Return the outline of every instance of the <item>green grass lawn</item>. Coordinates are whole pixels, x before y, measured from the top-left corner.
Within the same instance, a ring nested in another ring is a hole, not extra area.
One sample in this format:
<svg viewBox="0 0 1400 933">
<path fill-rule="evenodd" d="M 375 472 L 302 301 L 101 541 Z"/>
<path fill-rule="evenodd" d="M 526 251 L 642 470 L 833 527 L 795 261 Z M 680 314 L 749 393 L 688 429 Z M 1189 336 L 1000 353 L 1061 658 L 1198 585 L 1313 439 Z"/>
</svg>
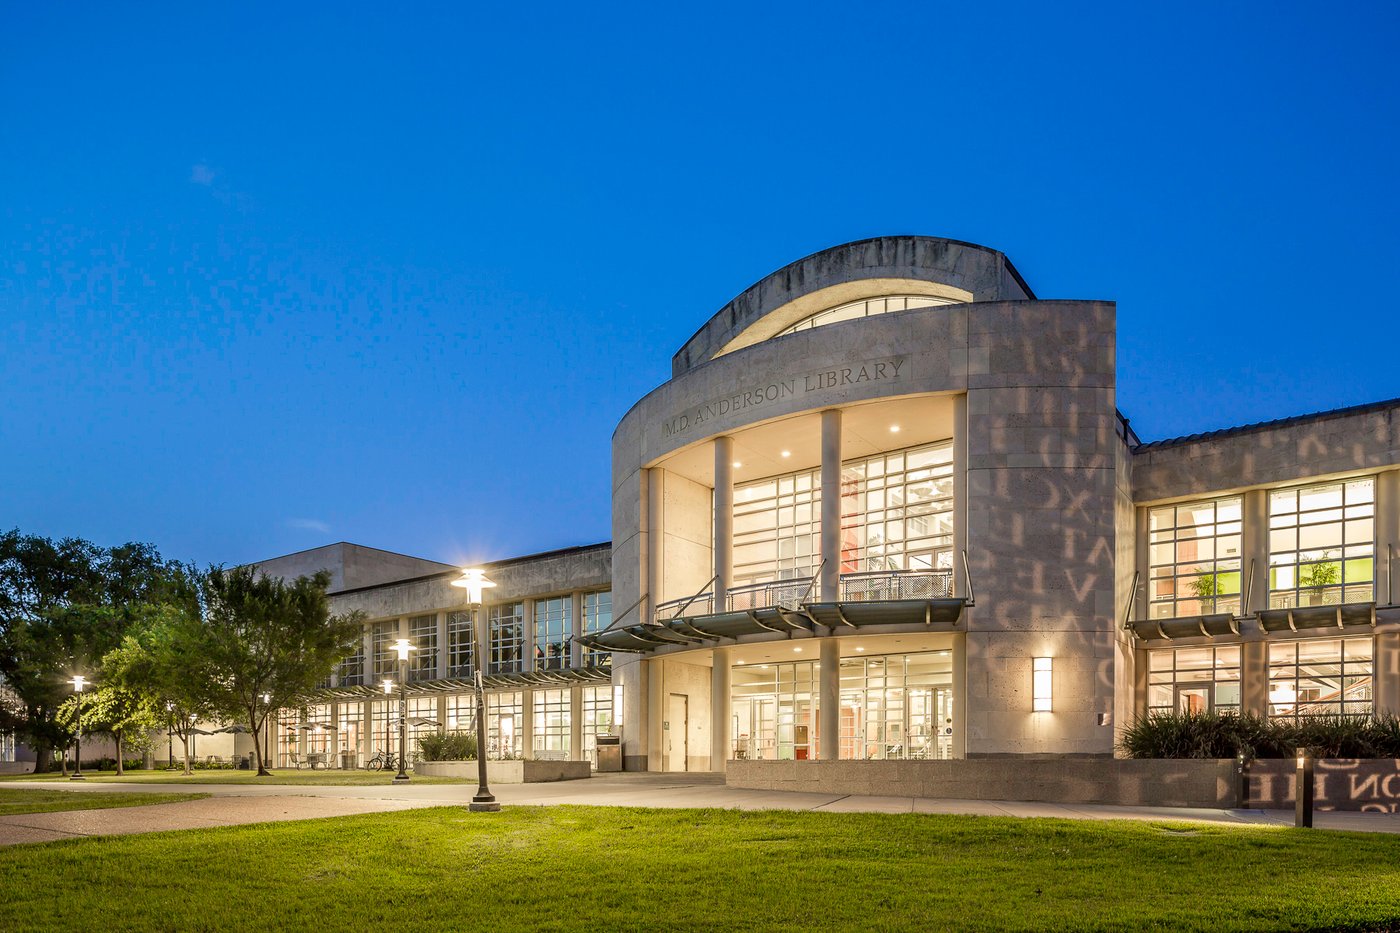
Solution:
<svg viewBox="0 0 1400 933">
<path fill-rule="evenodd" d="M 118 778 L 114 772 L 84 771 L 87 782 L 191 785 L 198 784 L 267 784 L 356 786 L 361 785 L 392 785 L 395 771 L 376 772 L 359 770 L 343 771 L 339 770 L 275 769 L 272 777 L 257 777 L 255 772 L 248 770 L 222 769 L 198 770 L 187 776 L 177 769 L 173 771 L 159 770 L 133 770 Z M 412 775 L 412 783 L 429 784 L 474 784 L 477 780 Z M 44 781 L 48 780 L 65 781 L 61 774 L 9 775 L 0 780 L 0 785 L 6 780 Z"/>
<path fill-rule="evenodd" d="M 210 796 L 202 793 L 138 794 L 117 792 L 103 793 L 0 788 L 0 816 L 71 810 L 80 810 L 140 806 L 197 799 Z"/>
<path fill-rule="evenodd" d="M 104 928 L 116 917 L 123 929 L 668 930 L 715 928 L 808 930 L 1077 929 L 1311 930 L 1395 929 L 1400 920 L 1400 837 L 1272 828 L 942 816 L 518 806 L 494 815 L 439 808 L 328 820 L 60 842 L 0 849 L 0 930 L 31 930 Z"/>
</svg>

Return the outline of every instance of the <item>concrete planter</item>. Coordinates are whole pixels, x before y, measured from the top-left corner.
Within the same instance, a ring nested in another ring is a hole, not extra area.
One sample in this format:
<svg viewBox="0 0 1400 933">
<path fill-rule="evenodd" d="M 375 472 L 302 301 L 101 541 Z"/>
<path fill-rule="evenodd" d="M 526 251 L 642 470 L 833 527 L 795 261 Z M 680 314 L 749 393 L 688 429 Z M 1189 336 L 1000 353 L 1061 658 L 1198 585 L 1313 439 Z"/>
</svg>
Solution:
<svg viewBox="0 0 1400 933">
<path fill-rule="evenodd" d="M 1314 803 L 1316 810 L 1341 810 L 1400 813 L 1400 759 L 1319 759 L 1315 762 Z M 1262 809 L 1293 809 L 1295 801 L 1295 759 L 1260 759 L 1251 763 L 1247 771 L 1248 807 Z"/>
<path fill-rule="evenodd" d="M 590 762 L 585 761 L 559 761 L 507 760 L 487 762 L 488 781 L 493 784 L 536 783 L 589 778 L 591 774 Z M 462 761 L 416 762 L 413 767 L 414 773 L 425 776 L 473 779 L 477 777 L 478 767 L 476 760 Z"/>
<path fill-rule="evenodd" d="M 736 787 L 835 794 L 922 797 L 927 798 L 1038 801 L 1055 803 L 1224 808 L 1236 806 L 1237 787 L 1233 760 L 1135 760 L 1100 757 L 1047 757 L 1043 758 L 987 758 L 915 761 L 768 761 L 736 760 L 727 762 L 726 784 Z"/>
</svg>

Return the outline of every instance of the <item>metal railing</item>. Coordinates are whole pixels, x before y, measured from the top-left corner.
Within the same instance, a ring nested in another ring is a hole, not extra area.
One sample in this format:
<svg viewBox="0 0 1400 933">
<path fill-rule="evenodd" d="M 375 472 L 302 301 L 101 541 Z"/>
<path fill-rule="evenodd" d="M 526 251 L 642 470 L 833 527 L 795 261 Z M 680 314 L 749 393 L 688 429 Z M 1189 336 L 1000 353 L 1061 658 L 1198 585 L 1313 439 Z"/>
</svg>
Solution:
<svg viewBox="0 0 1400 933">
<path fill-rule="evenodd" d="M 657 605 L 654 613 L 655 621 L 662 622 L 683 615 L 693 616 L 714 614 L 714 595 L 710 591 L 696 595 L 668 601 Z"/>
<path fill-rule="evenodd" d="M 840 576 L 840 599 L 846 602 L 936 599 L 948 599 L 953 597 L 953 570 L 931 570 L 927 571 L 885 571 L 845 574 Z"/>
<path fill-rule="evenodd" d="M 731 588 L 727 595 L 727 606 L 730 611 L 740 611 L 784 605 L 794 605 L 807 599 L 813 588 L 811 578 L 800 578 L 751 584 Z"/>
</svg>

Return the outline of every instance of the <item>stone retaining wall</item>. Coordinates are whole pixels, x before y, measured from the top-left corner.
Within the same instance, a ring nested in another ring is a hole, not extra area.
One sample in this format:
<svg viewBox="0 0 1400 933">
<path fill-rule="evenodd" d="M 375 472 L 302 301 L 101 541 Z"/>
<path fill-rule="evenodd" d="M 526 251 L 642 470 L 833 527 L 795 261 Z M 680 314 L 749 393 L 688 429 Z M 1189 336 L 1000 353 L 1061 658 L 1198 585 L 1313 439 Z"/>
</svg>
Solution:
<svg viewBox="0 0 1400 933">
<path fill-rule="evenodd" d="M 1320 759 L 1315 762 L 1314 805 L 1316 810 L 1344 810 L 1400 813 L 1400 759 Z M 1292 759 L 1261 759 L 1251 763 L 1247 771 L 1248 807 L 1263 809 L 1293 809 L 1295 802 L 1295 781 L 1296 761 Z"/>
<path fill-rule="evenodd" d="M 1058 803 L 1227 808 L 1236 806 L 1237 785 L 1233 760 L 1129 760 L 1100 757 L 986 758 L 921 761 L 769 761 L 735 760 L 727 762 L 726 783 L 733 787 L 832 794 L 1030 801 Z"/>
<path fill-rule="evenodd" d="M 512 761 L 487 761 L 488 781 L 493 784 L 522 783 L 538 783 L 589 778 L 591 774 L 591 764 L 587 761 L 516 760 Z M 415 774 L 427 776 L 475 779 L 478 773 L 477 761 L 465 761 L 415 762 L 413 769 Z"/>
</svg>

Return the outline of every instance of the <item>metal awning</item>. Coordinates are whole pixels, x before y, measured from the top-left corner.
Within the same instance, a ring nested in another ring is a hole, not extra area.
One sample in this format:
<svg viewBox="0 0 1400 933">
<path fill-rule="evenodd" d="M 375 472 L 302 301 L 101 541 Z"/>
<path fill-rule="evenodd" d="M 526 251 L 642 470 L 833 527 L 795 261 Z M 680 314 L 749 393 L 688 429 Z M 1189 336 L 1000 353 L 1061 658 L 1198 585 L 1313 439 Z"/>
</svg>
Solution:
<svg viewBox="0 0 1400 933">
<path fill-rule="evenodd" d="M 1376 620 L 1376 602 L 1365 602 L 1338 605 L 1285 608 L 1259 611 L 1256 616 L 1262 628 L 1267 632 L 1296 631 L 1302 629 L 1341 629 L 1350 626 L 1375 626 Z"/>
<path fill-rule="evenodd" d="M 1211 637 L 1230 634 L 1240 635 L 1239 618 L 1229 613 L 1154 620 L 1139 620 L 1131 623 L 1131 629 L 1138 638 L 1144 640 L 1175 639 L 1206 636 Z"/>
<path fill-rule="evenodd" d="M 483 686 L 487 689 L 508 689 L 514 687 L 538 687 L 584 685 L 603 685 L 611 682 L 611 666 L 595 666 L 566 669 L 566 670 L 505 673 L 483 675 Z M 475 680 L 464 678 L 446 678 L 412 683 L 407 686 L 408 694 L 419 696 L 430 693 L 467 693 L 476 690 Z M 307 702 L 315 702 L 328 700 L 382 698 L 386 696 L 382 689 L 366 686 L 324 688 Z M 397 696 L 397 688 L 392 696 Z"/>
<path fill-rule="evenodd" d="M 678 617 L 652 623 L 639 623 L 579 637 L 582 643 L 594 649 L 635 653 L 647 653 L 663 648 L 707 647 L 736 640 L 744 636 L 814 634 L 819 626 L 832 630 L 844 628 L 859 629 L 897 625 L 922 625 L 933 631 L 955 631 L 970 600 L 962 598 L 881 601 L 869 600 L 806 603 Z"/>
</svg>

